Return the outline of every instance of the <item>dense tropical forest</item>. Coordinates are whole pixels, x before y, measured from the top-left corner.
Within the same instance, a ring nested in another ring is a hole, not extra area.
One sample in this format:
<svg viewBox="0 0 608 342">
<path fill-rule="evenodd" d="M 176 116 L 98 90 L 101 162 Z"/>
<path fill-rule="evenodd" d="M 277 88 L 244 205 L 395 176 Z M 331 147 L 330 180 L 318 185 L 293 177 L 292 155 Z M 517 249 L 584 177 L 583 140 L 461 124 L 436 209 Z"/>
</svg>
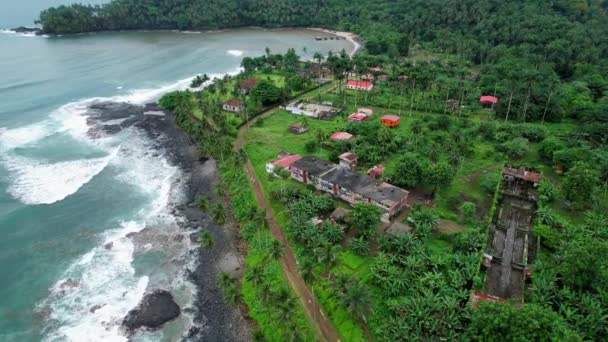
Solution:
<svg viewBox="0 0 608 342">
<path fill-rule="evenodd" d="M 302 62 L 294 51 L 243 59 L 243 74 L 216 80 L 204 90 L 196 87 L 208 81 L 204 76 L 195 80 L 193 89 L 164 95 L 161 104 L 175 113 L 178 124 L 194 139 L 203 154 L 217 158 L 223 178 L 216 189 L 228 189 L 233 209 L 210 203 L 208 209 L 219 222 L 231 214 L 241 223 L 241 234 L 249 245 L 248 269 L 241 285 L 243 299 L 260 325 L 259 335 L 267 340 L 311 340 L 313 334 L 282 276 L 279 261 L 282 246 L 272 238 L 242 166 L 249 161 L 265 175 L 264 165 L 279 153 L 278 146 L 293 153 L 315 155 L 335 162 L 340 153 L 354 151 L 365 169 L 381 162 L 386 168 L 383 180 L 423 195 L 426 204 L 413 206 L 406 223 L 412 226 L 413 233 L 394 237 L 373 232 L 380 216 L 373 206 L 353 206 L 348 222 L 311 226 L 310 219 L 326 216 L 340 203 L 293 182 L 286 173 L 260 180 L 297 254 L 301 273 L 344 340 L 431 340 L 605 340 L 608 332 L 608 159 L 608 0 L 488 0 L 388 0 L 224 1 L 116 0 L 102 6 L 74 5 L 51 8 L 41 13 L 40 22 L 46 33 L 72 33 L 109 30 L 162 29 L 211 29 L 250 26 L 314 26 L 358 32 L 366 43 L 364 51 L 352 58 L 345 53 L 315 56 L 314 61 Z M 488 223 L 494 214 L 503 165 L 522 165 L 542 173 L 532 232 L 539 239 L 532 273 L 523 293 L 510 303 L 486 302 L 473 309 L 469 300 L 472 289 L 484 289 L 484 275 L 478 268 L 488 238 Z M 345 108 L 340 117 L 325 121 L 296 118 L 283 109 L 255 122 L 248 131 L 242 151 L 233 149 L 238 129 L 256 115 L 303 93 Z M 361 106 L 400 116 L 402 123 L 395 129 L 384 128 L 378 121 L 346 122 L 346 116 Z M 367 93 L 344 89 L 345 79 L 371 76 L 375 87 Z M 315 65 L 326 67 L 331 78 L 326 85 L 315 84 L 319 75 L 301 74 Z M 351 142 L 329 141 L 328 134 L 337 130 L 349 131 L 357 137 Z M 222 111 L 222 101 L 239 98 L 244 107 L 237 113 Z M 296 122 L 311 129 L 303 135 L 288 135 L 285 127 Z M 480 108 L 479 95 L 495 95 L 500 101 L 491 108 Z M 247 95 L 241 92 L 241 84 L 250 77 L 260 81 Z M 446 232 L 440 227 L 446 220 L 457 223 L 458 232 Z M 233 282 L 226 293 L 238 293 Z"/>
</svg>

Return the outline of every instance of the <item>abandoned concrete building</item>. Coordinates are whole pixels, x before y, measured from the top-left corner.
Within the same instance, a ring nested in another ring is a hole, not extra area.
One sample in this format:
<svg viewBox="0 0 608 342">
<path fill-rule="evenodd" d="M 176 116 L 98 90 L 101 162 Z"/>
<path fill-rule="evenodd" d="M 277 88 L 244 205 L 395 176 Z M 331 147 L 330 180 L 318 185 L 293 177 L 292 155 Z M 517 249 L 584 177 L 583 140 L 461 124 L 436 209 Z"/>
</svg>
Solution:
<svg viewBox="0 0 608 342">
<path fill-rule="evenodd" d="M 406 206 L 409 193 L 405 190 L 384 182 L 378 182 L 371 177 L 354 172 L 350 167 L 343 165 L 338 165 L 328 161 L 312 156 L 305 156 L 291 163 L 289 169 L 293 178 L 303 183 L 312 185 L 316 188 L 331 194 L 351 204 L 362 202 L 372 203 L 383 209 L 382 221 L 389 222 L 391 217 L 397 214 Z"/>
<path fill-rule="evenodd" d="M 506 298 L 519 297 L 522 293 L 525 283 L 526 276 L 530 274 L 530 267 L 535 256 L 536 241 L 532 233 L 532 227 L 536 210 L 537 186 L 541 178 L 540 173 L 534 172 L 522 167 L 517 169 L 509 166 L 503 170 L 499 199 L 490 229 L 487 247 L 484 259 L 484 266 L 487 270 L 485 291 L 490 295 L 500 298 Z"/>
</svg>

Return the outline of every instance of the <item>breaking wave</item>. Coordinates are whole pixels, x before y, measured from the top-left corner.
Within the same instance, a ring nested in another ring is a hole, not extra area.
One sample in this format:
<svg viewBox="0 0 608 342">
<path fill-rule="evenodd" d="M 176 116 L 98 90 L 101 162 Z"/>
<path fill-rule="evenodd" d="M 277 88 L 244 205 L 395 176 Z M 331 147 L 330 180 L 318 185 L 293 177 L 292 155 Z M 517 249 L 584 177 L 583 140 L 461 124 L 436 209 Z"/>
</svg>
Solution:
<svg viewBox="0 0 608 342">
<path fill-rule="evenodd" d="M 243 55 L 243 51 L 239 50 L 227 50 L 227 54 L 231 55 L 232 56 L 239 57 Z"/>
<path fill-rule="evenodd" d="M 76 192 L 104 169 L 115 155 L 115 152 L 105 157 L 90 159 L 85 159 L 52 163 L 46 163 L 23 157 L 9 156 L 4 157 L 4 165 L 11 173 L 10 183 L 7 192 L 26 204 L 51 204 L 60 201 Z"/>
<path fill-rule="evenodd" d="M 37 35 L 34 33 L 25 33 L 17 32 L 12 30 L 6 29 L 0 29 L 0 33 L 3 34 L 8 34 L 23 37 L 42 37 L 46 38 L 49 36 L 47 35 Z"/>
</svg>

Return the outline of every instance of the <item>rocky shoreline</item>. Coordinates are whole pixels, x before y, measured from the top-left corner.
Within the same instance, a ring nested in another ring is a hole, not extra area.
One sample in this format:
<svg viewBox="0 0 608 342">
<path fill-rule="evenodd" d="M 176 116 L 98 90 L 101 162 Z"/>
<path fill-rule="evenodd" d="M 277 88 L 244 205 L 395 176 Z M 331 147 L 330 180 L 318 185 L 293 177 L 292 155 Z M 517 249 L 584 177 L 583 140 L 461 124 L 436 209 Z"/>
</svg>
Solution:
<svg viewBox="0 0 608 342">
<path fill-rule="evenodd" d="M 96 137 L 117 133 L 129 127 L 134 127 L 144 132 L 163 152 L 170 163 L 179 167 L 184 178 L 182 184 L 183 193 L 180 200 L 171 211 L 173 215 L 182 218 L 179 223 L 183 236 L 189 238 L 195 247 L 200 230 L 208 230 L 214 236 L 214 249 L 206 250 L 195 248 L 189 252 L 196 260 L 195 269 L 186 269 L 187 278 L 197 287 L 196 301 L 191 308 L 181 308 L 181 312 L 186 312 L 193 316 L 193 324 L 189 331 L 184 332 L 183 341 L 249 341 L 249 330 L 248 323 L 239 309 L 224 302 L 222 291 L 216 286 L 216 276 L 221 271 L 239 275 L 242 271 L 243 256 L 239 254 L 236 245 L 238 237 L 235 227 L 225 226 L 216 226 L 208 215 L 199 210 L 195 205 L 195 199 L 201 195 L 212 201 L 216 199 L 211 188 L 217 177 L 217 172 L 215 162 L 200 157 L 196 147 L 190 142 L 188 136 L 174 124 L 173 114 L 164 111 L 158 104 L 151 103 L 144 106 L 138 106 L 126 103 L 106 102 L 91 103 L 87 119 L 90 127 L 89 135 Z M 164 295 L 160 295 L 161 301 L 149 301 L 145 297 L 134 311 L 138 315 L 122 322 L 129 334 L 139 327 L 154 328 L 164 324 L 159 322 L 158 310 L 169 310 L 173 314 L 162 317 L 165 322 L 178 316 L 180 308 L 173 307 Z M 142 317 L 140 309 L 151 302 L 154 307 L 147 311 L 152 314 Z M 158 294 L 157 289 L 149 289 L 148 296 L 154 293 Z"/>
</svg>

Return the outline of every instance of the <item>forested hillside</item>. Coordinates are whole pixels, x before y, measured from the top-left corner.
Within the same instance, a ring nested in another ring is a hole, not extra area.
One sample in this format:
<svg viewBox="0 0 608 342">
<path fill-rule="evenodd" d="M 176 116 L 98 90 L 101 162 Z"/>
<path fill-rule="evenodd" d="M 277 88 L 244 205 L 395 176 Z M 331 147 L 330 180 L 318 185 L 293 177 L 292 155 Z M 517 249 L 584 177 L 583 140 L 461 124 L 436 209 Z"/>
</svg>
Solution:
<svg viewBox="0 0 608 342">
<path fill-rule="evenodd" d="M 607 0 L 510 0 L 506 1 L 496 0 L 483 1 L 469 0 L 388 0 L 373 1 L 355 0 L 272 0 L 197 0 L 187 1 L 165 0 L 115 0 L 102 6 L 81 5 L 61 6 L 43 11 L 39 17 L 45 33 L 73 33 L 106 30 L 158 29 L 212 29 L 245 26 L 319 26 L 354 31 L 366 37 L 368 50 L 372 53 L 386 53 L 396 55 L 403 52 L 410 42 L 433 42 L 435 47 L 466 56 L 478 63 L 493 62 L 508 49 L 513 48 L 518 55 L 533 56 L 538 62 L 547 61 L 553 64 L 561 77 L 571 77 L 576 63 L 599 63 L 607 57 L 608 45 L 608 22 L 605 11 L 608 6 Z"/>
</svg>

